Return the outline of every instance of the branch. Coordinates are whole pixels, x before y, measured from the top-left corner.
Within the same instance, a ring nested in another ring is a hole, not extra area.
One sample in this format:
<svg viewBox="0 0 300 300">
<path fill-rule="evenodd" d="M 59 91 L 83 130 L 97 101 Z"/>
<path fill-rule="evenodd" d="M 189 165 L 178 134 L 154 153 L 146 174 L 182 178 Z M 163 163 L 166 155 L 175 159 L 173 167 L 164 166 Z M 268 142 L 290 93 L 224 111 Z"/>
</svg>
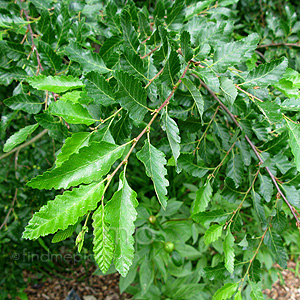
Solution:
<svg viewBox="0 0 300 300">
<path fill-rule="evenodd" d="M 6 216 L 4 221 L 0 227 L 0 231 L 3 227 L 7 222 L 10 214 L 13 209 L 15 201 L 16 201 L 18 192 L 18 188 L 15 189 L 15 194 L 13 199 L 12 206 L 9 210 Z"/>
<path fill-rule="evenodd" d="M 295 47 L 300 47 L 300 44 L 296 43 L 272 43 L 270 44 L 258 45 L 257 48 L 261 48 L 274 47 L 280 46 Z"/>
<path fill-rule="evenodd" d="M 150 52 L 143 56 L 141 56 L 141 59 L 143 59 L 147 57 L 157 50 L 160 46 L 157 46 L 157 47 L 150 51 Z"/>
<path fill-rule="evenodd" d="M 39 139 L 44 135 L 47 133 L 48 129 L 44 129 L 43 131 L 27 142 L 21 145 L 6 153 L 1 156 L 0 155 L 0 160 L 9 156 L 15 152 L 19 151 L 23 148 L 33 143 Z"/>
<path fill-rule="evenodd" d="M 275 177 L 272 173 L 269 168 L 265 166 L 265 168 L 272 180 L 278 192 L 284 200 L 288 206 L 294 217 L 296 221 L 296 225 L 299 229 L 300 227 L 300 222 L 296 214 L 295 214 L 293 206 L 288 201 L 278 185 Z M 211 95 L 215 100 L 219 102 L 220 106 L 223 108 L 230 117 L 235 124 L 242 130 L 243 130 L 242 126 L 239 124 L 235 117 L 221 101 L 211 89 L 200 79 L 201 84 Z M 262 165 L 264 162 L 253 143 L 252 142 L 246 134 L 245 133 L 245 138 L 252 149 L 259 160 Z"/>
</svg>

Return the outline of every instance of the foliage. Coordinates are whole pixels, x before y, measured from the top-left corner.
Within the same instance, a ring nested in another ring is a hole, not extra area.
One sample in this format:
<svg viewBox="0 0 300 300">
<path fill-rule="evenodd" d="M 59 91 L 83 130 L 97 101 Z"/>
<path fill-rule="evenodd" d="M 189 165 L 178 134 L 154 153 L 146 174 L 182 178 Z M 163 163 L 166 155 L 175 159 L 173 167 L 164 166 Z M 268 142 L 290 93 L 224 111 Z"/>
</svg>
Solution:
<svg viewBox="0 0 300 300">
<path fill-rule="evenodd" d="M 78 251 L 89 247 L 86 236 L 89 227 L 93 229 L 93 252 L 100 274 L 117 270 L 121 274 L 120 289 L 129 292 L 137 299 L 262 299 L 261 282 L 267 285 L 274 279 L 273 263 L 277 262 L 284 269 L 287 265 L 287 250 L 291 250 L 297 239 L 299 201 L 300 131 L 297 121 L 299 113 L 299 60 L 296 56 L 299 26 L 298 15 L 291 3 L 283 6 L 284 16 L 280 23 L 276 21 L 276 10 L 252 25 L 256 30 L 246 30 L 249 20 L 246 14 L 237 19 L 236 10 L 250 1 L 227 1 L 159 0 L 153 5 L 139 7 L 132 1 L 110 1 L 104 4 L 97 1 L 34 1 L 19 3 L 4 1 L 0 14 L 2 56 L 0 68 L 1 100 L 7 106 L 2 113 L 2 138 L 6 137 L 1 160 L 37 141 L 46 143 L 42 157 L 47 155 L 50 137 L 60 149 L 55 152 L 55 164 L 46 172 L 28 172 L 19 183 L 30 194 L 35 189 L 58 190 L 54 200 L 54 193 L 34 192 L 48 200 L 32 217 L 22 234 L 24 239 L 37 239 L 55 233 L 53 243 L 69 237 L 75 230 Z M 23 155 L 23 159 L 41 161 L 36 148 L 32 159 Z M 26 119 L 20 126 L 8 126 L 19 118 Z M 27 221 L 31 211 L 27 209 L 19 218 Z M 288 53 L 268 48 L 291 47 Z M 277 45 L 266 45 L 266 36 Z M 37 131 L 36 137 L 24 144 Z M 256 9 L 253 3 L 247 9 Z"/>
</svg>

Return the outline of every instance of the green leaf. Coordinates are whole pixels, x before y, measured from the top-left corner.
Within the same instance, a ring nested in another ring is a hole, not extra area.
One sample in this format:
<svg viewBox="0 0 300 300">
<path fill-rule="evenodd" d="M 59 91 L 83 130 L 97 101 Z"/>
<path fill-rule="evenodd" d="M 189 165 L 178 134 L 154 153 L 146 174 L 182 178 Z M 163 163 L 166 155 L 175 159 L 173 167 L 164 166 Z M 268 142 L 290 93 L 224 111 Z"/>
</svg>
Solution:
<svg viewBox="0 0 300 300">
<path fill-rule="evenodd" d="M 100 49 L 99 53 L 105 62 L 108 61 L 109 61 L 110 57 L 114 55 L 115 53 L 115 52 L 123 42 L 124 40 L 119 36 L 113 36 L 109 38 L 105 40 L 105 41 Z"/>
<path fill-rule="evenodd" d="M 132 129 L 132 122 L 130 118 L 128 113 L 123 113 L 123 116 L 117 121 L 112 129 L 112 133 L 115 140 L 117 144 L 121 144 L 128 140 L 130 138 Z"/>
<path fill-rule="evenodd" d="M 139 38 L 142 40 L 144 40 L 149 37 L 151 36 L 151 30 L 148 17 L 143 11 L 139 11 L 138 14 L 139 28 L 140 34 Z"/>
<path fill-rule="evenodd" d="M 198 68 L 200 67 L 196 68 L 196 71 L 192 70 L 192 73 L 198 76 L 204 81 L 204 83 L 208 85 L 215 93 L 219 93 L 219 89 L 220 85 L 219 79 L 213 71 L 213 70 L 206 68 Z"/>
<path fill-rule="evenodd" d="M 274 232 L 269 229 L 266 234 L 264 240 L 264 242 L 266 245 L 271 251 L 274 256 L 276 261 L 283 269 L 287 269 L 287 254 L 281 238 L 278 234 Z"/>
<path fill-rule="evenodd" d="M 7 86 L 13 82 L 13 80 L 22 80 L 26 78 L 27 76 L 27 74 L 25 70 L 19 67 L 14 66 L 7 69 L 0 67 L 0 84 L 6 86 Z"/>
<path fill-rule="evenodd" d="M 16 61 L 21 60 L 21 58 L 27 55 L 23 45 L 19 43 L 16 43 L 8 41 L 1 41 L 0 44 L 2 48 L 3 46 L 4 51 L 5 51 L 8 58 L 13 60 Z"/>
<path fill-rule="evenodd" d="M 110 229 L 113 230 L 115 244 L 114 261 L 116 268 L 123 277 L 126 276 L 132 263 L 134 255 L 134 243 L 133 234 L 135 229 L 134 222 L 137 216 L 136 207 L 138 206 L 138 202 L 136 198 L 137 194 L 132 190 L 128 184 L 124 173 L 120 173 L 120 186 L 118 191 L 114 193 L 113 198 L 105 205 L 106 215 L 105 219 L 110 225 Z"/>
<path fill-rule="evenodd" d="M 258 86 L 262 88 L 277 83 L 282 77 L 287 67 L 288 63 L 288 62 L 287 58 L 283 57 L 282 58 L 268 62 L 270 63 L 261 64 L 257 67 L 251 71 L 249 73 L 246 77 L 244 82 L 238 85 L 246 85 L 247 87 L 251 87 Z"/>
<path fill-rule="evenodd" d="M 265 213 L 264 208 L 261 204 L 261 198 L 259 194 L 253 191 L 252 196 L 253 194 L 253 205 L 255 210 L 260 223 L 263 224 L 267 223 L 266 222 L 266 217 Z"/>
<path fill-rule="evenodd" d="M 181 154 L 178 160 L 178 167 L 180 170 L 182 169 L 193 176 L 196 177 L 202 178 L 209 170 L 209 168 L 206 168 L 204 165 L 203 161 L 198 161 L 197 164 L 193 162 L 194 159 L 194 155 L 190 154 Z"/>
<path fill-rule="evenodd" d="M 62 64 L 62 60 L 51 47 L 50 45 L 42 41 L 39 41 L 38 48 L 38 49 L 40 56 L 41 61 L 45 64 L 52 68 L 56 72 L 61 68 Z"/>
<path fill-rule="evenodd" d="M 272 228 L 274 228 L 279 234 L 283 232 L 286 227 L 287 223 L 287 218 L 284 212 L 285 211 L 279 211 L 277 208 L 276 210 L 276 214 L 272 219 Z"/>
<path fill-rule="evenodd" d="M 262 175 L 259 173 L 260 186 L 259 191 L 260 193 L 267 202 L 270 202 L 273 194 L 273 184 L 270 178 L 264 175 Z"/>
<path fill-rule="evenodd" d="M 93 98 L 94 101 L 99 103 L 102 105 L 107 106 L 111 105 L 115 103 L 114 93 L 108 82 L 103 76 L 96 72 L 91 72 L 84 76 L 88 79 L 86 82 L 86 90 L 89 97 Z"/>
<path fill-rule="evenodd" d="M 219 279 L 224 280 L 225 278 L 225 277 L 224 273 L 227 272 L 225 267 L 223 263 L 220 263 L 214 267 L 205 267 L 203 270 L 203 276 L 209 279 L 210 280 L 215 280 Z"/>
<path fill-rule="evenodd" d="M 240 41 L 228 43 L 221 43 L 215 47 L 215 50 L 213 60 L 213 64 L 208 67 L 213 69 L 217 72 L 224 72 L 228 66 L 233 66 L 246 60 L 250 57 L 256 48 L 259 41 L 259 37 L 257 33 L 253 33 L 248 36 Z"/>
<path fill-rule="evenodd" d="M 72 236 L 78 224 L 78 221 L 77 223 L 73 225 L 69 225 L 67 229 L 63 230 L 59 230 L 53 237 L 51 241 L 53 243 L 57 243 L 62 241 Z"/>
<path fill-rule="evenodd" d="M 169 57 L 164 67 L 164 69 L 162 75 L 160 76 L 162 84 L 163 83 L 165 83 L 169 85 L 175 86 L 175 85 L 177 81 L 177 74 L 180 70 L 180 61 L 177 53 L 175 50 L 171 50 Z"/>
<path fill-rule="evenodd" d="M 258 283 L 252 282 L 254 281 L 249 280 L 250 285 L 252 290 L 250 294 L 251 299 L 254 300 L 263 300 L 265 299 L 262 292 L 262 288 L 260 287 Z"/>
<path fill-rule="evenodd" d="M 207 207 L 212 197 L 212 194 L 213 190 L 211 186 L 209 180 L 204 186 L 200 187 L 196 194 L 196 198 L 192 206 L 192 216 L 200 212 L 204 212 Z"/>
<path fill-rule="evenodd" d="M 230 272 L 232 274 L 234 270 L 234 259 L 235 255 L 234 250 L 234 242 L 235 240 L 231 232 L 230 227 L 231 226 L 228 226 L 226 235 L 223 243 L 223 247 L 225 258 L 225 266 L 229 273 Z"/>
<path fill-rule="evenodd" d="M 107 272 L 111 264 L 113 258 L 114 246 L 113 237 L 112 232 L 109 232 L 108 224 L 106 224 L 105 219 L 105 214 L 106 208 L 100 205 L 98 209 L 94 212 L 92 217 L 93 221 L 94 235 L 93 244 L 94 244 L 93 248 L 94 256 L 96 262 L 103 273 Z"/>
<path fill-rule="evenodd" d="M 201 118 L 203 118 L 202 117 L 204 110 L 204 103 L 203 98 L 200 92 L 190 80 L 186 78 L 183 78 L 181 79 L 183 83 L 187 88 L 192 96 L 194 100 L 199 113 Z"/>
<path fill-rule="evenodd" d="M 208 230 L 206 230 L 204 237 L 205 244 L 207 245 L 217 240 L 221 237 L 223 228 L 223 225 L 213 224 L 215 225 L 211 225 Z"/>
<path fill-rule="evenodd" d="M 276 123 L 281 121 L 282 119 L 282 115 L 280 111 L 280 105 L 277 104 L 273 102 L 269 102 L 265 101 L 266 102 L 255 102 L 255 103 L 263 114 L 264 114 L 267 119 L 270 123 Z"/>
<path fill-rule="evenodd" d="M 179 130 L 176 122 L 168 115 L 167 111 L 165 111 L 165 112 L 162 116 L 162 129 L 166 131 L 168 140 L 175 160 L 176 165 L 177 164 L 177 160 L 180 154 L 180 145 L 181 139 L 179 134 Z"/>
<path fill-rule="evenodd" d="M 300 125 L 292 122 L 287 119 L 286 119 L 288 131 L 289 131 L 289 144 L 291 148 L 291 150 L 294 156 L 296 166 L 298 171 L 300 171 Z"/>
<path fill-rule="evenodd" d="M 57 93 L 61 93 L 74 89 L 81 88 L 85 86 L 78 78 L 74 78 L 73 76 L 50 76 L 40 75 L 38 76 L 30 77 L 26 79 L 29 84 L 33 87 L 38 90 L 47 90 L 51 92 Z"/>
<path fill-rule="evenodd" d="M 71 60 L 75 61 L 81 64 L 81 65 L 85 74 L 91 71 L 95 71 L 99 73 L 100 74 L 105 74 L 109 72 L 110 71 L 112 71 L 106 67 L 102 59 L 99 54 L 92 52 L 93 51 L 83 49 L 77 42 L 71 41 L 69 45 L 65 49 L 66 52 Z"/>
<path fill-rule="evenodd" d="M 0 27 L 9 28 L 13 28 L 16 26 L 24 26 L 29 23 L 20 17 L 15 15 L 10 15 L 1 13 L 0 16 Z"/>
<path fill-rule="evenodd" d="M 137 53 L 137 49 L 139 45 L 138 35 L 137 34 L 132 24 L 130 13 L 125 9 L 124 8 L 121 14 L 121 22 L 123 31 L 124 43 L 132 50 L 136 53 Z"/>
<path fill-rule="evenodd" d="M 77 103 L 73 103 L 70 101 L 57 100 L 59 101 L 54 102 L 49 106 L 48 110 L 50 114 L 64 118 L 67 123 L 72 124 L 82 124 L 89 125 L 94 124 L 96 120 L 93 119 L 86 108 L 81 105 L 82 104 Z"/>
<path fill-rule="evenodd" d="M 191 48 L 190 41 L 190 36 L 189 32 L 188 32 L 184 30 L 181 34 L 180 38 L 181 44 L 181 49 L 186 62 L 187 62 L 192 59 L 193 55 L 193 52 Z"/>
<path fill-rule="evenodd" d="M 224 95 L 225 100 L 226 100 L 229 105 L 233 105 L 238 93 L 236 88 L 232 80 L 228 79 L 227 77 L 223 77 L 223 76 L 219 78 L 220 82 L 220 88 Z"/>
<path fill-rule="evenodd" d="M 214 295 L 212 299 L 213 300 L 224 300 L 228 299 L 232 297 L 236 291 L 237 288 L 239 284 L 238 282 L 236 283 L 227 283 L 221 288 L 217 290 L 217 291 Z"/>
<path fill-rule="evenodd" d="M 242 300 L 242 295 L 240 289 L 236 294 L 234 298 L 234 300 Z"/>
<path fill-rule="evenodd" d="M 28 136 L 29 135 L 35 131 L 39 125 L 40 124 L 35 124 L 33 125 L 29 125 L 23 128 L 14 134 L 9 137 L 9 138 L 4 145 L 3 151 L 6 152 L 10 151 L 11 150 L 26 140 Z"/>
<path fill-rule="evenodd" d="M 143 295 L 147 292 L 150 287 L 152 283 L 154 278 L 153 267 L 150 260 L 145 259 L 141 264 L 140 266 L 140 270 L 139 274 L 140 276 L 141 294 Z"/>
<path fill-rule="evenodd" d="M 97 206 L 97 204 L 101 197 L 104 187 L 102 183 L 92 183 L 92 184 L 75 188 L 71 191 L 67 191 L 62 195 L 56 196 L 54 200 L 50 201 L 40 209 L 40 211 L 35 213 L 24 230 L 22 237 L 26 239 L 36 239 L 41 236 L 45 236 L 49 234 L 54 233 L 58 230 L 63 230 L 67 229 L 69 225 L 73 225 L 77 223 L 79 217 L 83 216 L 89 211 L 94 210 Z"/>
<path fill-rule="evenodd" d="M 211 210 L 213 211 L 202 212 L 192 215 L 192 219 L 196 222 L 202 225 L 207 228 L 212 222 L 222 223 L 226 223 L 225 222 L 229 214 L 222 210 Z"/>
<path fill-rule="evenodd" d="M 78 153 L 79 149 L 83 147 L 88 145 L 89 140 L 91 136 L 91 133 L 87 132 L 79 132 L 77 133 L 73 133 L 72 136 L 66 139 L 64 144 L 61 149 L 61 151 L 58 155 L 55 162 L 56 167 L 58 167 L 62 165 L 62 163 L 69 159 L 70 156 L 74 153 Z"/>
<path fill-rule="evenodd" d="M 176 0 L 173 4 L 171 11 L 167 14 L 166 22 L 167 26 L 165 27 L 171 30 L 180 30 L 182 26 L 184 19 L 185 15 L 184 6 L 182 3 L 184 1 L 180 0 Z"/>
<path fill-rule="evenodd" d="M 165 166 L 167 162 L 165 158 L 165 154 L 161 151 L 157 149 L 152 145 L 151 145 L 149 140 L 147 139 L 142 149 L 136 154 L 138 159 L 145 165 L 146 171 L 147 176 L 151 178 L 153 182 L 154 186 L 155 192 L 160 203 L 165 210 L 167 203 L 167 187 L 169 183 L 165 176 L 167 173 Z"/>
<path fill-rule="evenodd" d="M 55 189 L 63 188 L 67 189 L 72 186 L 76 186 L 82 183 L 86 184 L 99 179 L 108 173 L 113 163 L 120 158 L 124 150 L 124 145 L 120 146 L 115 145 L 105 142 L 92 142 L 89 146 L 81 148 L 78 153 L 72 154 L 68 160 L 64 162 L 61 166 L 46 172 L 32 179 L 27 185 L 33 188 L 44 189 L 56 188 Z"/>
<path fill-rule="evenodd" d="M 280 106 L 282 110 L 289 111 L 300 111 L 300 97 L 299 99 L 291 98 L 293 99 L 288 99 L 283 102 Z"/>
<path fill-rule="evenodd" d="M 233 154 L 227 165 L 227 168 L 226 173 L 228 177 L 232 179 L 235 183 L 235 187 L 238 188 L 240 185 L 242 181 L 243 177 L 243 164 L 241 158 L 239 154 Z"/>
<path fill-rule="evenodd" d="M 115 72 L 114 76 L 118 80 L 119 86 L 119 90 L 116 94 L 116 98 L 119 103 L 129 112 L 129 116 L 134 120 L 142 121 L 144 117 L 148 110 L 147 106 L 147 95 L 146 90 L 142 87 L 142 83 L 137 79 L 133 76 L 127 73 L 120 70 Z"/>
<path fill-rule="evenodd" d="M 32 96 L 27 95 L 29 94 L 17 94 L 19 95 L 12 96 L 12 97 L 5 100 L 4 99 L 4 104 L 11 108 L 11 109 L 18 110 L 22 110 L 28 113 L 33 114 L 37 114 L 41 109 L 42 105 L 42 101 L 36 97 L 32 95 Z"/>
<path fill-rule="evenodd" d="M 118 35 L 122 33 L 121 29 L 120 18 L 119 14 L 117 14 L 117 10 L 118 8 L 114 1 L 109 1 L 106 6 L 106 13 L 107 17 L 106 20 L 109 26 L 111 32 Z"/>
</svg>

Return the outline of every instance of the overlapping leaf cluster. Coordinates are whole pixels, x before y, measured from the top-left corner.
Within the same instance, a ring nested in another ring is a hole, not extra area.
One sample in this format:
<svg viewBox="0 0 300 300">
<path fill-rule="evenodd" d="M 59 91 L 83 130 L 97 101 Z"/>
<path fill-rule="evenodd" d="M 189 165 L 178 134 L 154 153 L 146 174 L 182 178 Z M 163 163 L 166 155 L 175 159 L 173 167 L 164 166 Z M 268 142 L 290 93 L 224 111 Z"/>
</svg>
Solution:
<svg viewBox="0 0 300 300">
<path fill-rule="evenodd" d="M 138 8 L 133 1 L 110 1 L 104 5 L 97 2 L 72 1 L 68 3 L 36 0 L 19 4 L 7 2 L 0 13 L 0 25 L 2 29 L 0 83 L 13 89 L 11 97 L 3 101 L 11 109 L 34 115 L 35 121 L 8 138 L 2 150 L 11 151 L 36 131 L 46 129 L 51 137 L 63 143 L 53 168 L 29 181 L 27 186 L 39 189 L 63 189 L 63 194 L 56 197 L 34 214 L 23 234 L 23 238 L 32 239 L 55 233 L 54 242 L 68 237 L 84 219 L 84 225 L 75 242 L 81 250 L 90 215 L 92 219 L 94 252 L 96 261 L 103 273 L 107 272 L 113 262 L 116 269 L 125 279 L 121 279 L 121 289 L 133 293 L 137 299 L 156 299 L 162 294 L 173 299 L 242 299 L 244 281 L 250 284 L 244 293 L 253 299 L 263 299 L 260 290 L 260 269 L 266 257 L 272 257 L 282 268 L 287 268 L 287 256 L 281 235 L 291 215 L 296 216 L 300 208 L 298 172 L 300 168 L 300 125 L 296 122 L 299 109 L 299 72 L 289 67 L 286 57 L 262 62 L 255 51 L 262 38 L 255 33 L 234 40 L 234 24 L 230 7 L 235 1 L 157 1 L 154 8 Z M 118 185 L 114 185 L 114 193 L 109 199 L 106 192 L 116 181 L 117 173 L 122 169 Z M 171 254 L 162 250 L 169 241 L 176 247 Z M 209 280 L 216 280 L 217 291 L 207 288 Z M 128 286 L 139 277 L 139 288 Z M 207 251 L 215 254 L 213 258 L 207 258 Z M 156 195 L 151 201 L 149 195 Z"/>
</svg>

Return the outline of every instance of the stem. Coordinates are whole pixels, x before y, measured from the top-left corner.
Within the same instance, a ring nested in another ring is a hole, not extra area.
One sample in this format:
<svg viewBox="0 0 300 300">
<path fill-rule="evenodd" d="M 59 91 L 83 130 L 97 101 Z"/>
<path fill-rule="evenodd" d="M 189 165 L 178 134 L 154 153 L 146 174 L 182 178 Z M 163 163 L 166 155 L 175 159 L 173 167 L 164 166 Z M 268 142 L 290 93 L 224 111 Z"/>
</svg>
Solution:
<svg viewBox="0 0 300 300">
<path fill-rule="evenodd" d="M 10 214 L 14 207 L 14 204 L 17 198 L 18 190 L 18 188 L 15 189 L 15 194 L 12 202 L 12 206 L 9 210 L 6 216 L 4 221 L 0 227 L 0 231 L 3 227 L 7 222 Z"/>
<path fill-rule="evenodd" d="M 257 48 L 262 48 L 273 47 L 280 46 L 295 47 L 300 47 L 300 44 L 298 43 L 270 43 L 272 44 L 258 45 Z"/>
<path fill-rule="evenodd" d="M 265 166 L 265 168 L 272 180 L 278 192 L 284 200 L 288 206 L 294 217 L 296 221 L 296 225 L 299 229 L 300 227 L 300 222 L 297 216 L 294 211 L 294 207 L 288 201 L 278 185 L 275 177 L 272 173 L 269 168 Z M 232 120 L 236 125 L 238 127 L 242 130 L 243 130 L 242 126 L 239 124 L 235 117 L 221 101 L 211 89 L 200 79 L 199 79 L 201 83 L 202 86 L 207 89 L 207 90 L 215 100 L 219 102 L 220 106 L 225 110 Z M 264 162 L 253 143 L 252 142 L 249 137 L 245 134 L 245 138 L 248 143 L 254 152 L 261 164 L 265 163 Z"/>
<path fill-rule="evenodd" d="M 141 56 L 141 59 L 143 59 L 147 57 L 157 50 L 160 46 L 157 46 L 157 47 L 150 51 L 150 52 L 143 56 Z"/>
<path fill-rule="evenodd" d="M 239 90 L 247 95 L 251 98 L 253 99 L 253 98 L 261 102 L 263 102 L 263 100 L 262 100 L 248 92 L 239 87 L 239 85 L 235 84 L 235 87 Z"/>
<path fill-rule="evenodd" d="M 0 155 L 0 160 L 2 160 L 2 159 L 7 157 L 13 153 L 19 151 L 23 148 L 33 143 L 39 139 L 44 135 L 47 133 L 48 129 L 44 129 L 43 131 L 27 142 L 21 145 L 6 153 L 1 156 Z"/>
<path fill-rule="evenodd" d="M 159 75 L 163 72 L 164 68 L 163 68 L 152 78 L 151 78 L 145 87 L 145 89 L 148 88 L 149 85 L 158 77 L 159 77 Z"/>
</svg>

